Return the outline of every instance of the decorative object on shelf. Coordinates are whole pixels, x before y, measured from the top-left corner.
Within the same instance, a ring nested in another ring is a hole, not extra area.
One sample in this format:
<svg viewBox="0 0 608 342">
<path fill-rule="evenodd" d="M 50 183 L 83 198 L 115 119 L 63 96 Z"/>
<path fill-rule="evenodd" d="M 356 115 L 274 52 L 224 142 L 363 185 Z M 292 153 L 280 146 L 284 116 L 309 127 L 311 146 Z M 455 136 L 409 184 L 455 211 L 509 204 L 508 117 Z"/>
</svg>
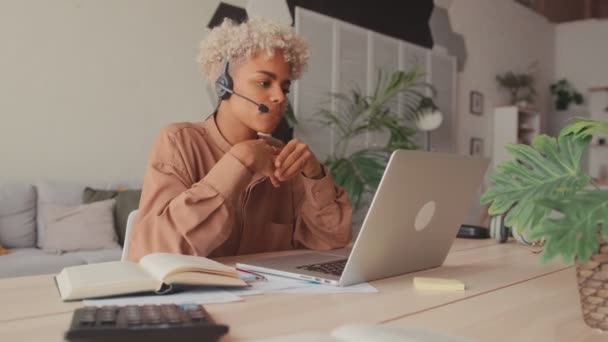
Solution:
<svg viewBox="0 0 608 342">
<path fill-rule="evenodd" d="M 536 95 L 536 91 L 534 87 L 535 80 L 531 74 L 525 73 L 517 74 L 511 71 L 510 71 L 498 76 L 497 74 L 496 79 L 500 87 L 506 89 L 510 94 L 510 104 L 513 105 L 527 106 L 533 103 Z"/>
<path fill-rule="evenodd" d="M 578 92 L 570 83 L 567 79 L 561 79 L 556 82 L 550 85 L 550 93 L 554 96 L 555 100 L 555 106 L 557 110 L 567 110 L 572 103 L 579 105 L 583 103 L 584 99 L 581 93 Z"/>
<path fill-rule="evenodd" d="M 594 135 L 608 133 L 608 122 L 582 118 L 576 118 L 563 129 L 556 138 L 542 135 L 535 138 L 532 146 L 516 144 L 505 147 L 514 159 L 499 164 L 495 173 L 491 177 L 492 186 L 481 196 L 481 204 L 490 204 L 489 215 L 501 215 L 506 213 L 505 222 L 507 226 L 516 227 L 519 233 L 525 232 L 531 240 L 544 240 L 542 258 L 545 262 L 559 255 L 567 262 L 576 261 L 580 297 L 584 321 L 591 327 L 608 331 L 608 316 L 602 313 L 608 311 L 608 293 L 597 289 L 608 289 L 608 278 L 605 271 L 608 267 L 608 190 L 602 190 L 589 175 L 584 172 L 580 162 Z"/>
<path fill-rule="evenodd" d="M 414 113 L 412 119 L 417 129 L 425 133 L 425 149 L 430 152 L 431 149 L 431 131 L 437 129 L 441 124 L 443 120 L 443 114 L 439 110 L 432 98 L 424 96 L 420 101 L 418 108 Z M 434 89 L 432 93 L 435 93 Z"/>
<path fill-rule="evenodd" d="M 322 109 L 316 114 L 323 125 L 332 125 L 335 129 L 336 141 L 332 154 L 327 157 L 325 164 L 329 169 L 336 183 L 346 189 L 355 208 L 359 208 L 364 193 L 374 193 L 379 183 L 391 153 L 397 149 L 416 149 L 420 148 L 411 140 L 416 133 L 414 119 L 415 119 L 426 89 L 432 87 L 422 81 L 424 73 L 416 68 L 409 71 L 398 71 L 388 75 L 378 70 L 378 77 L 374 90 L 371 95 L 365 95 L 357 88 L 352 89 L 349 94 L 332 94 L 331 97 L 334 102 L 336 110 Z M 364 148 L 353 152 L 349 149 L 349 145 L 353 139 L 369 132 L 383 132 L 389 135 L 388 141 L 382 148 Z M 400 110 L 396 112 L 392 107 L 395 97 L 400 94 Z"/>
<path fill-rule="evenodd" d="M 471 156 L 482 157 L 483 155 L 483 139 L 475 137 L 470 138 L 470 154 Z"/>
<path fill-rule="evenodd" d="M 470 94 L 470 111 L 472 114 L 481 115 L 483 114 L 483 105 L 484 107 L 483 98 L 483 94 L 477 91 L 471 91 Z"/>
</svg>

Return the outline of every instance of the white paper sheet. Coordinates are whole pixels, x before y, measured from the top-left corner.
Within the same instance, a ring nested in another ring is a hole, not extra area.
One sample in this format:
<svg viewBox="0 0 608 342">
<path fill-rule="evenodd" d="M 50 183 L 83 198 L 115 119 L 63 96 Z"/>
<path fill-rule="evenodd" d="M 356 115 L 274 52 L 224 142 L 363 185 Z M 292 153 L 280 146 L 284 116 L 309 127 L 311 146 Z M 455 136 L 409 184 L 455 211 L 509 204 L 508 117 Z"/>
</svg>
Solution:
<svg viewBox="0 0 608 342">
<path fill-rule="evenodd" d="M 264 293 L 289 293 L 293 294 L 302 293 L 311 294 L 334 293 L 374 293 L 379 291 L 368 283 L 363 283 L 355 285 L 344 287 L 320 284 L 319 283 L 265 274 L 266 281 L 255 281 L 249 280 L 250 288 L 246 289 L 240 289 L 230 290 L 231 293 L 242 296 L 253 295 Z"/>
<path fill-rule="evenodd" d="M 119 306 L 132 305 L 157 304 L 183 304 L 190 303 L 201 304 L 224 303 L 239 301 L 243 299 L 234 294 L 220 289 L 205 289 L 203 290 L 189 290 L 182 292 L 164 295 L 154 295 L 132 296 L 116 298 L 96 299 L 84 300 L 84 306 L 102 306 L 115 305 Z"/>
<path fill-rule="evenodd" d="M 379 291 L 368 283 L 363 283 L 346 287 L 333 286 L 307 281 L 265 274 L 266 281 L 257 280 L 253 278 L 246 279 L 251 286 L 248 288 L 219 288 L 191 289 L 181 292 L 165 295 L 138 295 L 116 298 L 84 300 L 84 305 L 89 306 L 100 306 L 115 305 L 119 306 L 130 305 L 159 304 L 179 304 L 192 303 L 201 304 L 224 303 L 233 302 L 243 300 L 240 296 L 246 296 L 259 295 L 267 293 L 308 294 L 351 293 L 374 293 Z"/>
</svg>

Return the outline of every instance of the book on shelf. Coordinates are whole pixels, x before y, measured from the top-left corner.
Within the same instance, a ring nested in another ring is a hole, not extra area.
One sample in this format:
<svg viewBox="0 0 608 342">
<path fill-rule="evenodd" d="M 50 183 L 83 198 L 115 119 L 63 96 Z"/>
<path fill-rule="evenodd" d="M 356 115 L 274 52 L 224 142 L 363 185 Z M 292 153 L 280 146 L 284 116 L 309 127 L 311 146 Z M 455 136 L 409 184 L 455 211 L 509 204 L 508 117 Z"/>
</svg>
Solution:
<svg viewBox="0 0 608 342">
<path fill-rule="evenodd" d="M 66 267 L 54 278 L 61 297 L 63 301 L 142 293 L 154 293 L 163 294 L 171 292 L 181 285 L 204 286 L 249 286 L 240 278 L 237 269 L 203 257 L 165 253 L 154 253 L 144 256 L 139 262 L 121 261 L 99 263 Z"/>
</svg>

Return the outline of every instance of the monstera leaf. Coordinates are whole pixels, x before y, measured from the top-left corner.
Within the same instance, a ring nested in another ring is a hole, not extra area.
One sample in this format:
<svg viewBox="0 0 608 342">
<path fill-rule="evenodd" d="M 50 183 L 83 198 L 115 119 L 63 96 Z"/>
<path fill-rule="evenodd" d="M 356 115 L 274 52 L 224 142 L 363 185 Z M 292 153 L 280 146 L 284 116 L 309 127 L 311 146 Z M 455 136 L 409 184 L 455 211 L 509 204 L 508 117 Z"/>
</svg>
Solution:
<svg viewBox="0 0 608 342">
<path fill-rule="evenodd" d="M 583 188 L 590 183 L 590 178 L 582 171 L 580 163 L 583 152 L 592 136 L 579 137 L 572 134 L 562 134 L 558 139 L 543 135 L 536 137 L 531 146 L 521 144 L 505 146 L 507 150 L 515 159 L 498 165 L 497 170 L 491 177 L 493 185 L 481 198 L 481 204 L 491 204 L 488 212 L 492 215 L 507 213 L 505 220 L 506 226 L 517 227 L 518 232 L 522 232 L 526 229 L 534 229 L 545 216 L 549 213 L 551 209 L 538 203 L 539 200 L 557 200 L 567 198 Z"/>
<path fill-rule="evenodd" d="M 572 123 L 571 123 L 560 132 L 560 136 L 565 136 L 572 135 L 577 138 L 588 138 L 594 134 L 601 133 L 608 133 L 608 122 L 603 122 L 585 118 L 575 118 Z"/>
<path fill-rule="evenodd" d="M 599 246 L 598 236 L 600 227 L 604 240 L 608 241 L 608 191 L 601 190 L 580 192 L 571 197 L 557 200 L 545 200 L 538 202 L 550 210 L 559 212 L 561 217 L 557 218 L 549 218 L 543 221 L 531 232 L 530 237 L 534 239 L 544 239 L 543 261 L 547 261 L 560 254 L 565 262 L 570 262 L 575 256 L 582 262 L 586 262 L 593 254 L 597 253 Z"/>
</svg>

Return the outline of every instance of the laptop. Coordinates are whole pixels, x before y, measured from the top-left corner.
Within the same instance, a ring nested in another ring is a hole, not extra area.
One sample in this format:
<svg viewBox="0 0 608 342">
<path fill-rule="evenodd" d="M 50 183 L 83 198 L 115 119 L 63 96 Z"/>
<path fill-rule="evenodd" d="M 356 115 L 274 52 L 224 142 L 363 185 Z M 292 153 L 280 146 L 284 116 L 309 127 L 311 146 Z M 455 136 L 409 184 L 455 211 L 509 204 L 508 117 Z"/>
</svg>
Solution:
<svg viewBox="0 0 608 342">
<path fill-rule="evenodd" d="M 291 256 L 270 257 L 237 263 L 237 268 L 251 271 L 312 281 L 339 286 L 346 286 L 441 266 L 445 259 L 485 174 L 490 159 L 451 154 L 404 150 L 395 150 L 391 156 L 354 244 L 351 248 L 323 251 L 313 251 Z"/>
</svg>

